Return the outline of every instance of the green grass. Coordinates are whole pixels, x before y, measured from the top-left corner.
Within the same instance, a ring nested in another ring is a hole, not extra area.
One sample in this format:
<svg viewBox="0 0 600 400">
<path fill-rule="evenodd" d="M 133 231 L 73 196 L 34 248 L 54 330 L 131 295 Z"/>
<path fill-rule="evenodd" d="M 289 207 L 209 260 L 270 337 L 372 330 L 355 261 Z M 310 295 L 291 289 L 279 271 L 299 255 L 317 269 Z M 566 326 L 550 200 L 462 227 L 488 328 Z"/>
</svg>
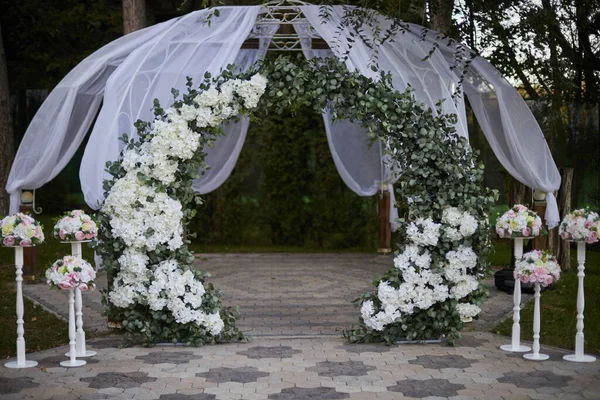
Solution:
<svg viewBox="0 0 600 400">
<path fill-rule="evenodd" d="M 577 299 L 578 281 L 577 274 L 576 251 L 571 250 L 571 272 L 563 272 L 561 279 L 542 293 L 540 301 L 541 316 L 540 343 L 568 349 L 574 349 L 574 339 L 576 331 Z M 600 295 L 598 289 L 600 285 L 600 253 L 588 251 L 586 257 L 584 286 L 586 300 L 584 318 L 585 352 L 600 354 Z M 532 298 L 524 307 L 521 312 L 521 339 L 532 341 L 533 313 L 534 302 Z M 495 333 L 510 336 L 513 321 L 511 316 L 492 329 Z"/>
</svg>

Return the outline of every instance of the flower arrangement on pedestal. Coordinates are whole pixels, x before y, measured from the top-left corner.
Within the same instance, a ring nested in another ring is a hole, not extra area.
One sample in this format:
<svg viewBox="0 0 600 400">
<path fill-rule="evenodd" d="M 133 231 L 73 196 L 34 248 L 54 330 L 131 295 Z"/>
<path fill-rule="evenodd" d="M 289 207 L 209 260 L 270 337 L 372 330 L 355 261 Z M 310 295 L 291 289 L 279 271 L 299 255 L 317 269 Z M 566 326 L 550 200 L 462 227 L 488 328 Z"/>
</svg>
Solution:
<svg viewBox="0 0 600 400">
<path fill-rule="evenodd" d="M 92 240 L 98 235 L 98 227 L 91 217 L 81 210 L 74 210 L 67 213 L 55 224 L 53 232 L 54 237 L 62 241 L 75 241 Z"/>
<path fill-rule="evenodd" d="M 1 222 L 0 220 L 0 237 L 2 241 L 2 245 L 10 247 L 15 246 L 29 247 L 41 244 L 44 240 L 43 228 L 40 223 L 30 216 L 23 213 L 19 213 L 5 217 Z"/>
<path fill-rule="evenodd" d="M 597 212 L 585 209 L 579 209 L 567 214 L 564 218 L 559 227 L 559 234 L 563 240 L 580 241 L 591 244 L 598 241 L 600 232 L 600 217 Z"/>
<path fill-rule="evenodd" d="M 496 220 L 496 232 L 500 238 L 534 237 L 544 232 L 541 218 L 534 212 L 525 206 L 518 203 Z"/>
<path fill-rule="evenodd" d="M 555 257 L 551 255 L 547 252 L 543 252 L 539 250 L 534 250 L 524 254 L 521 260 L 516 261 L 515 265 L 514 276 L 515 280 L 518 279 L 523 283 L 529 283 L 538 284 L 543 287 L 546 287 L 550 285 L 554 282 L 560 279 L 560 267 Z"/>
<path fill-rule="evenodd" d="M 94 268 L 86 261 L 73 256 L 66 256 L 54 262 L 52 266 L 46 270 L 45 276 L 47 280 L 47 284 L 51 287 L 66 290 L 77 288 L 82 291 L 91 290 L 95 290 L 95 283 L 96 273 Z"/>
</svg>

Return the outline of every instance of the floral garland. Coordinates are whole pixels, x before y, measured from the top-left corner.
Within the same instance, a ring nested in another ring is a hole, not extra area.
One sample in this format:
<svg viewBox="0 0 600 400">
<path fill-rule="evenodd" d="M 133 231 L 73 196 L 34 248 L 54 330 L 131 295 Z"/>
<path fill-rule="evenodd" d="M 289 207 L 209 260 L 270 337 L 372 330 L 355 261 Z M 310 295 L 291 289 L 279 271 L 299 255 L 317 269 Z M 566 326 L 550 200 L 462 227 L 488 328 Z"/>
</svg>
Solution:
<svg viewBox="0 0 600 400">
<path fill-rule="evenodd" d="M 361 316 L 366 326 L 377 331 L 383 331 L 387 326 L 400 320 L 404 314 L 412 314 L 418 310 L 426 311 L 436 304 L 451 299 L 460 302 L 479 288 L 479 282 L 473 272 L 477 265 L 478 259 L 472 248 L 461 244 L 454 250 L 446 252 L 444 259 L 435 264 L 432 255 L 441 239 L 456 242 L 467 239 L 474 234 L 478 226 L 477 220 L 467 212 L 463 212 L 455 207 L 447 207 L 443 212 L 441 223 L 436 223 L 430 218 L 418 218 L 415 222 L 409 223 L 406 230 L 407 242 L 402 251 L 398 253 L 394 260 L 395 267 L 400 273 L 402 280 L 396 287 L 390 282 L 384 279 L 379 282 L 376 298 L 364 301 L 361 308 Z M 455 308 L 462 319 L 472 318 L 481 311 L 477 305 L 465 302 L 455 304 Z"/>
<path fill-rule="evenodd" d="M 513 273 L 515 279 L 519 279 L 523 283 L 538 283 L 543 287 L 549 286 L 555 281 L 560 280 L 560 267 L 555 257 L 549 254 L 547 251 L 543 252 L 539 250 L 534 250 L 523 255 L 523 258 L 519 261 L 515 263 L 515 269 Z"/>
<path fill-rule="evenodd" d="M 94 269 L 89 263 L 82 259 L 72 256 L 66 256 L 54 262 L 52 266 L 46 270 L 45 275 L 48 284 L 53 288 L 57 288 L 63 290 L 68 290 L 74 288 L 78 288 L 82 291 L 91 290 L 95 290 L 95 283 L 96 273 Z"/>
<path fill-rule="evenodd" d="M 567 214 L 564 218 L 559 227 L 559 234 L 563 240 L 582 241 L 591 244 L 597 242 L 599 239 L 600 227 L 600 216 L 596 212 L 586 209 L 579 209 Z"/>
<path fill-rule="evenodd" d="M 98 233 L 98 227 L 91 217 L 81 210 L 74 210 L 68 213 L 67 213 L 55 224 L 53 232 L 55 238 L 64 241 L 81 241 L 94 239 Z"/>
<path fill-rule="evenodd" d="M 29 215 L 22 213 L 18 213 L 13 215 L 7 216 L 0 221 L 0 236 L 3 246 L 18 246 L 29 247 L 41 244 L 44 240 L 43 228 L 41 224 Z"/>
<path fill-rule="evenodd" d="M 220 125 L 241 115 L 246 115 L 256 106 L 267 85 L 267 79 L 259 74 L 233 76 L 231 67 L 213 80 L 208 73 L 199 91 L 192 89 L 188 80 L 188 93 L 165 111 L 155 104 L 156 119 L 150 124 L 137 122 L 139 140 L 122 139 L 128 144 L 122 153 L 122 160 L 110 165 L 113 180 L 106 182 L 107 192 L 99 217 L 105 232 L 100 238 L 99 251 L 114 273 L 112 288 L 105 300 L 128 333 L 131 340 L 143 340 L 149 345 L 161 340 L 180 340 L 195 344 L 241 337 L 232 312 L 221 307 L 219 292 L 204 283 L 205 274 L 195 270 L 192 255 L 185 246 L 184 225 L 193 215 L 193 210 L 186 209 L 185 204 L 194 199 L 191 189 L 191 181 L 204 166 L 204 146 L 209 145 L 221 131 Z"/>
<path fill-rule="evenodd" d="M 496 220 L 496 232 L 500 238 L 535 237 L 544 232 L 541 219 L 536 213 L 525 206 L 518 203 Z"/>
</svg>

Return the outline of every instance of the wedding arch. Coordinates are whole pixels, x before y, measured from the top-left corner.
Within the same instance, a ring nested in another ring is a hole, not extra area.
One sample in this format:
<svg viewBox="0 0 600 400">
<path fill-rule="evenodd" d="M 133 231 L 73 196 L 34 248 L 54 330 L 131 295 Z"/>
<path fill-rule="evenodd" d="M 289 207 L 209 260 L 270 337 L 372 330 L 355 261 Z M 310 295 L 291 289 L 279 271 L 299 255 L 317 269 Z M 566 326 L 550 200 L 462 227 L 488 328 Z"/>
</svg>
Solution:
<svg viewBox="0 0 600 400">
<path fill-rule="evenodd" d="M 474 313 L 483 294 L 477 282 L 485 270 L 487 211 L 495 196 L 481 187 L 482 171 L 468 145 L 463 96 L 455 96 L 455 88 L 460 85 L 499 160 L 512 175 L 529 186 L 548 192 L 547 224 L 558 223 L 558 213 L 552 192 L 559 187 L 560 177 L 538 125 L 517 92 L 484 60 L 476 56 L 465 66 L 462 77 L 449 67 L 463 50 L 458 44 L 441 44 L 435 34 L 408 23 L 375 49 L 365 41 L 374 32 L 357 31 L 343 22 L 351 7 L 329 7 L 323 24 L 321 7 L 300 3 L 246 7 L 219 7 L 220 15 L 205 24 L 212 11 L 202 10 L 134 33 L 110 43 L 83 61 L 54 89 L 33 120 L 20 147 L 7 186 L 14 202 L 19 189 L 40 187 L 63 168 L 81 142 L 103 102 L 84 155 L 80 175 L 87 203 L 94 208 L 103 207 L 100 215 L 104 229 L 99 250 L 107 264 L 118 271 L 113 300 L 125 328 L 150 343 L 167 338 L 201 343 L 217 338 L 230 339 L 238 336 L 233 315 L 221 309 L 218 292 L 203 283 L 203 275 L 192 268 L 193 255 L 186 249 L 183 227 L 195 210 L 186 206 L 199 194 L 216 189 L 230 173 L 242 147 L 251 111 L 257 106 L 292 107 L 303 103 L 323 112 L 330 146 L 338 170 L 349 187 L 361 195 L 370 194 L 401 177 L 399 195 L 408 200 L 410 221 L 398 220 L 407 239 L 392 268 L 362 301 L 362 331 L 349 333 L 351 341 L 371 336 L 390 341 L 397 337 L 422 338 L 439 334 L 456 335 L 464 318 Z M 299 47 L 309 61 L 296 64 L 285 58 L 263 65 L 258 76 L 251 68 L 271 47 Z M 277 33 L 284 24 L 294 27 L 294 35 Z M 318 37 L 328 44 L 327 50 L 311 46 Z M 382 16 L 376 16 L 381 27 L 393 24 Z M 369 67 L 376 55 L 380 73 Z M 248 38 L 255 40 L 256 48 L 247 48 Z M 177 97 L 188 83 L 188 93 Z M 198 89 L 193 84 L 205 77 Z"/>
</svg>

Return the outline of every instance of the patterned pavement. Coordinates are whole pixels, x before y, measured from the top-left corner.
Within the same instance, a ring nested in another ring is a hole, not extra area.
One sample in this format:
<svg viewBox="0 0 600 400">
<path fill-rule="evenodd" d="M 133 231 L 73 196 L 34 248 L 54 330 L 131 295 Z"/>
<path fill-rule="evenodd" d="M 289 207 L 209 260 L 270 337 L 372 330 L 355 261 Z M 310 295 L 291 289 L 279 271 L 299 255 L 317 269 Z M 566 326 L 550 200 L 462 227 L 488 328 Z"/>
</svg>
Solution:
<svg viewBox="0 0 600 400">
<path fill-rule="evenodd" d="M 391 264 L 391 257 L 355 254 L 280 254 L 203 255 L 197 258 L 198 267 L 213 274 L 211 281 L 224 292 L 224 304 L 241 306 L 239 324 L 251 341 L 196 348 L 171 346 L 120 348 L 121 338 L 116 336 L 100 337 L 88 340 L 88 347 L 98 351 L 98 356 L 86 359 L 89 363 L 81 368 L 68 369 L 58 366 L 64 358 L 65 347 L 27 355 L 40 363 L 38 367 L 25 370 L 11 370 L 0 366 L 0 399 L 169 399 L 174 400 L 282 399 L 293 400 L 440 398 L 465 399 L 600 399 L 600 362 L 580 364 L 563 362 L 561 349 L 542 349 L 552 357 L 544 362 L 525 361 L 521 355 L 502 352 L 497 346 L 508 343 L 506 338 L 483 332 L 466 332 L 454 348 L 442 344 L 386 346 L 378 344 L 349 345 L 340 336 L 340 331 L 356 323 L 358 311 L 348 302 L 369 288 L 370 279 L 385 271 Z M 470 330 L 485 331 L 512 310 L 512 297 L 492 289 L 490 299 L 484 306 L 481 320 L 469 326 Z M 48 290 L 45 285 L 25 285 L 25 294 L 60 315 L 66 316 L 66 298 L 63 293 Z M 84 320 L 88 337 L 106 332 L 105 321 L 99 316 L 100 298 L 97 292 L 84 294 Z"/>
</svg>

